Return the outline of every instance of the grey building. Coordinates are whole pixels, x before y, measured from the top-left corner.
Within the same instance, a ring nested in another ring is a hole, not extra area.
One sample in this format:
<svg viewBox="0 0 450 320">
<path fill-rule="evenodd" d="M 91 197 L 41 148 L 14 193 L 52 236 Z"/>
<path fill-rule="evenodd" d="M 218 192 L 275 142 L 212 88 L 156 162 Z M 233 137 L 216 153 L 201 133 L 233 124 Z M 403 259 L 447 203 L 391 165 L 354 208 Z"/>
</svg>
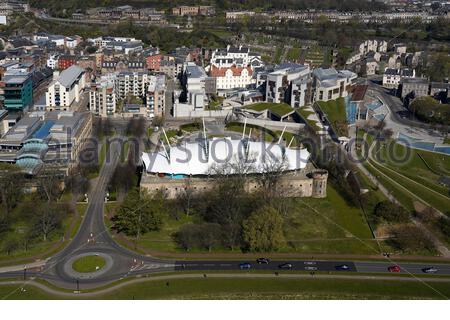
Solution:
<svg viewBox="0 0 450 320">
<path fill-rule="evenodd" d="M 429 84 L 428 79 L 422 78 L 406 78 L 401 81 L 402 86 L 401 97 L 403 99 L 408 96 L 412 94 L 415 97 L 427 96 L 429 92 Z"/>
</svg>

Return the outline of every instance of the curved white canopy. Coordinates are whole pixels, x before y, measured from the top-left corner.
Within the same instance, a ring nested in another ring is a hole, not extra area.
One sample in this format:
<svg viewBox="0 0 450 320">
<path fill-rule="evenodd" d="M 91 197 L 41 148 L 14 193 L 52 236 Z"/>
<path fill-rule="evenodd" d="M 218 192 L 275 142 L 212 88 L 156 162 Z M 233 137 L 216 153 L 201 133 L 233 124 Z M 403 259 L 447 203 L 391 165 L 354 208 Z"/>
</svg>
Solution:
<svg viewBox="0 0 450 320">
<path fill-rule="evenodd" d="M 178 174 L 189 175 L 203 175 L 214 174 L 214 170 L 218 168 L 225 167 L 230 168 L 227 173 L 232 174 L 239 170 L 245 171 L 247 173 L 257 173 L 274 170 L 275 166 L 270 164 L 278 163 L 282 164 L 284 170 L 293 170 L 305 168 L 311 154 L 305 149 L 295 149 L 287 148 L 279 144 L 262 142 L 255 142 L 247 140 L 234 140 L 228 138 L 214 138 L 211 140 L 195 142 L 185 142 L 180 145 L 169 147 L 167 154 L 163 151 L 152 153 L 142 153 L 142 160 L 148 173 Z"/>
</svg>

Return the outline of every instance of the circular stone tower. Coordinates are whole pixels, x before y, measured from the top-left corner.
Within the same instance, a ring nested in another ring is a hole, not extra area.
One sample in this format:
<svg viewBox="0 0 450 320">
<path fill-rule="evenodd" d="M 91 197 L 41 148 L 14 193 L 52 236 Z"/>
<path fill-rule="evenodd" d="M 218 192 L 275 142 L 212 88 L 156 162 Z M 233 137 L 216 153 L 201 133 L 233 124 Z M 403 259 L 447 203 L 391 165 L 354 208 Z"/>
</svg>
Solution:
<svg viewBox="0 0 450 320">
<path fill-rule="evenodd" d="M 315 198 L 325 198 L 327 195 L 327 182 L 328 174 L 327 170 L 317 170 L 313 172 L 312 173 L 313 184 L 312 189 L 312 197 Z"/>
</svg>

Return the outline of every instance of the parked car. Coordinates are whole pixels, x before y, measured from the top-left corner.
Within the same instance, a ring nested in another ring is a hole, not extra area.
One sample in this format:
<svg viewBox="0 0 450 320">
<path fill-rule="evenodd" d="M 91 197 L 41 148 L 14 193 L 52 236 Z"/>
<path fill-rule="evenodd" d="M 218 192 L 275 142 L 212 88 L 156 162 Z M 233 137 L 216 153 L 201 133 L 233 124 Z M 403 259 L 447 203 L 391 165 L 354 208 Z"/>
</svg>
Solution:
<svg viewBox="0 0 450 320">
<path fill-rule="evenodd" d="M 259 258 L 255 261 L 259 264 L 269 264 L 270 260 L 266 258 Z"/>
<path fill-rule="evenodd" d="M 290 263 L 284 263 L 282 264 L 281 264 L 277 267 L 280 269 L 292 269 L 293 265 Z"/>
<path fill-rule="evenodd" d="M 336 271 L 337 270 L 341 270 L 345 271 L 350 269 L 348 265 L 344 264 L 340 265 L 335 266 Z"/>
<path fill-rule="evenodd" d="M 433 267 L 426 267 L 428 268 L 424 268 L 421 270 L 425 273 L 435 273 L 439 270 L 437 268 Z"/>
<path fill-rule="evenodd" d="M 401 268 L 397 265 L 392 265 L 394 266 L 389 266 L 388 269 L 389 272 L 400 272 L 401 270 Z"/>
<path fill-rule="evenodd" d="M 251 268 L 251 264 L 249 263 L 241 263 L 239 266 L 241 270 L 251 269 L 249 268 Z"/>
</svg>

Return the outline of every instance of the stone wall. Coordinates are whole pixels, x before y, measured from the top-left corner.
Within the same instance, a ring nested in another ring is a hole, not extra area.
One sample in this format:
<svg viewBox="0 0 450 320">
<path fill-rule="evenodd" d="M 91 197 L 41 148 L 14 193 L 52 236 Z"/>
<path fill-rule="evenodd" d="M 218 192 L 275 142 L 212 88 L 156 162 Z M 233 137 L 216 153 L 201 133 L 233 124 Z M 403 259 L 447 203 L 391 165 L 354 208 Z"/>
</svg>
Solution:
<svg viewBox="0 0 450 320">
<path fill-rule="evenodd" d="M 322 198 L 326 197 L 327 178 L 328 174 L 325 170 L 319 170 L 307 175 L 303 173 L 287 173 L 282 179 L 280 187 L 285 197 L 307 197 Z M 151 191 L 164 191 L 170 199 L 174 198 L 187 187 L 189 179 L 191 187 L 194 193 L 199 192 L 204 192 L 209 190 L 213 187 L 214 178 L 209 178 L 173 179 L 166 177 L 160 177 L 144 174 L 141 181 L 141 187 Z M 256 190 L 258 186 L 254 179 L 249 178 L 246 187 L 248 191 Z"/>
</svg>

